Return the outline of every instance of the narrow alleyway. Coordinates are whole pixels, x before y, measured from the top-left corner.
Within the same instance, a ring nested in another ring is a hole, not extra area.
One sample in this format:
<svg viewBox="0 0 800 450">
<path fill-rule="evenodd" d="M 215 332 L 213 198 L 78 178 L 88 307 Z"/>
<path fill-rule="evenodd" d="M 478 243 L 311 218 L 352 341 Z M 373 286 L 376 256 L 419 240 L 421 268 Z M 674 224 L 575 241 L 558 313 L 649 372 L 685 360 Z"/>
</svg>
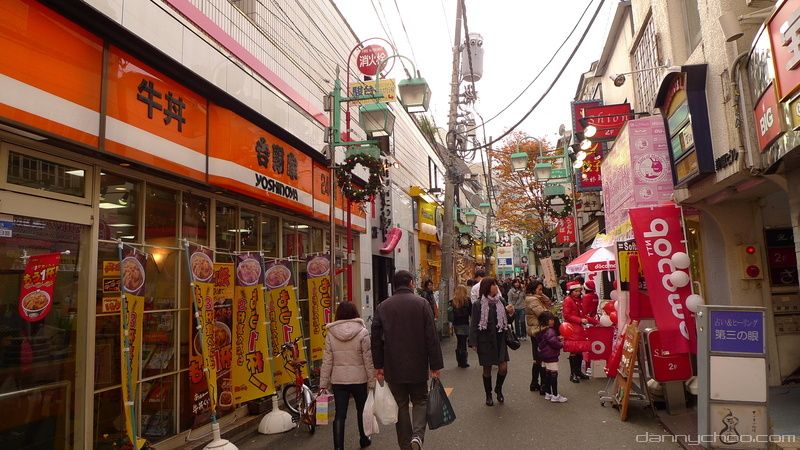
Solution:
<svg viewBox="0 0 800 450">
<path fill-rule="evenodd" d="M 661 435 L 666 433 L 658 421 L 639 403 L 632 403 L 628 422 L 620 422 L 618 411 L 610 406 L 600 407 L 597 392 L 605 386 L 605 380 L 592 380 L 578 384 L 569 383 L 567 374 L 559 377 L 559 390 L 570 400 L 563 404 L 551 404 L 535 393 L 529 392 L 531 354 L 529 341 L 523 342 L 523 347 L 512 353 L 505 393 L 506 401 L 504 405 L 485 406 L 480 373 L 475 354 L 471 353 L 471 368 L 457 369 L 454 356 L 455 339 L 448 339 L 442 342 L 445 358 L 445 368 L 442 372 L 442 380 L 445 386 L 453 389 L 450 398 L 457 416 L 456 422 L 451 425 L 426 433 L 425 448 L 430 449 L 458 448 L 463 449 L 533 449 L 600 448 L 604 449 L 641 448 L 644 444 L 636 442 L 636 436 L 647 433 Z M 240 450 L 291 448 L 314 449 L 329 449 L 333 447 L 330 426 L 318 426 L 316 434 L 311 437 L 305 429 L 296 429 L 280 435 L 267 436 L 255 435 L 236 443 Z M 397 448 L 394 426 L 384 426 L 379 435 L 373 437 L 373 448 L 384 449 Z M 355 408 L 352 400 L 348 412 L 346 449 L 358 448 L 358 436 L 355 419 Z M 676 444 L 650 444 L 647 448 L 681 448 Z M 569 371 L 566 355 L 562 355 L 561 365 L 562 375 Z"/>
</svg>

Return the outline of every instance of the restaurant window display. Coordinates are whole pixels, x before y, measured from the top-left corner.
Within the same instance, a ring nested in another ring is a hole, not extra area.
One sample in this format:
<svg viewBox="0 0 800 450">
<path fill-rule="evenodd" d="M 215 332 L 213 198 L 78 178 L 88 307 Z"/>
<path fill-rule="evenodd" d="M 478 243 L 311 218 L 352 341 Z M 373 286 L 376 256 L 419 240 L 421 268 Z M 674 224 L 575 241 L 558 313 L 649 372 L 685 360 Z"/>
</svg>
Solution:
<svg viewBox="0 0 800 450">
<path fill-rule="evenodd" d="M 0 284 L 3 288 L 0 297 L 0 408 L 8 413 L 0 425 L 0 448 L 74 448 L 76 376 L 79 372 L 77 344 L 78 317 L 86 311 L 78 300 L 87 289 L 79 275 L 88 260 L 90 227 L 86 226 L 30 217 L 5 215 L 5 220 L 10 221 L 12 235 L 3 237 L 0 246 Z"/>
</svg>

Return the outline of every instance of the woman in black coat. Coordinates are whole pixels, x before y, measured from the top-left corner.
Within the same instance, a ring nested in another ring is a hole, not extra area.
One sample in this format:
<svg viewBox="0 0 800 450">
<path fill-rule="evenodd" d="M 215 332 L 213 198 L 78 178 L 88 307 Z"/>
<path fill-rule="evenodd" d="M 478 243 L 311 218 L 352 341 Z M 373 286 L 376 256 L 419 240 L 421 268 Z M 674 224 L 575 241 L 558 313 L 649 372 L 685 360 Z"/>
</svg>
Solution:
<svg viewBox="0 0 800 450">
<path fill-rule="evenodd" d="M 513 316 L 514 310 L 502 297 L 497 281 L 493 278 L 487 277 L 482 280 L 480 286 L 480 299 L 472 305 L 472 314 L 470 328 L 469 343 L 470 347 L 477 350 L 480 365 L 483 367 L 483 382 L 486 395 L 486 406 L 493 406 L 492 389 L 492 366 L 498 366 L 497 380 L 494 390 L 500 403 L 504 402 L 502 387 L 507 374 L 509 357 L 505 339 L 506 330 L 509 326 L 509 318 Z"/>
</svg>

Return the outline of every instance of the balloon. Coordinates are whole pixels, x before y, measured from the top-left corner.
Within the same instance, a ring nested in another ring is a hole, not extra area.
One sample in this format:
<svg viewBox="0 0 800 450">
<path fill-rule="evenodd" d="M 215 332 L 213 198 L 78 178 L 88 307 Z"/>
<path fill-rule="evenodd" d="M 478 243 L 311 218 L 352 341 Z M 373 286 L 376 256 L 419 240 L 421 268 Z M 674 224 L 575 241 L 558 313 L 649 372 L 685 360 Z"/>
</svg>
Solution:
<svg viewBox="0 0 800 450">
<path fill-rule="evenodd" d="M 609 295 L 612 300 L 618 300 L 619 296 L 619 291 L 615 289 L 610 292 Z"/>
<path fill-rule="evenodd" d="M 618 300 L 613 302 L 613 306 L 615 311 L 618 310 L 619 305 L 619 301 Z"/>
<path fill-rule="evenodd" d="M 566 322 L 565 322 L 560 325 L 559 329 L 560 335 L 564 337 L 564 339 L 570 339 L 575 333 L 574 325 Z"/>
<path fill-rule="evenodd" d="M 600 326 L 604 327 L 608 327 L 613 325 L 613 321 L 611 319 L 608 314 L 604 314 L 600 317 L 599 322 Z"/>
<path fill-rule="evenodd" d="M 683 252 L 677 252 L 672 255 L 671 260 L 672 263 L 676 269 L 688 269 L 690 266 L 690 258 L 687 253 Z"/>
<path fill-rule="evenodd" d="M 617 312 L 616 311 L 612 311 L 614 312 L 609 313 L 609 317 L 611 320 L 613 324 L 617 324 L 618 320 Z"/>
<path fill-rule="evenodd" d="M 615 280 L 613 282 L 613 287 L 614 289 L 618 289 L 618 282 L 619 281 Z"/>
<path fill-rule="evenodd" d="M 614 302 L 608 301 L 610 302 L 605 302 L 602 307 L 602 310 L 609 314 L 612 312 L 616 310 L 614 303 L 616 302 Z"/>
<path fill-rule="evenodd" d="M 699 294 L 693 294 L 688 296 L 685 303 L 688 310 L 694 313 L 696 313 L 700 305 L 704 304 L 704 300 Z"/>
<path fill-rule="evenodd" d="M 669 275 L 669 279 L 673 286 L 680 288 L 687 286 L 689 284 L 690 280 L 689 274 L 683 271 L 679 270 Z"/>
</svg>

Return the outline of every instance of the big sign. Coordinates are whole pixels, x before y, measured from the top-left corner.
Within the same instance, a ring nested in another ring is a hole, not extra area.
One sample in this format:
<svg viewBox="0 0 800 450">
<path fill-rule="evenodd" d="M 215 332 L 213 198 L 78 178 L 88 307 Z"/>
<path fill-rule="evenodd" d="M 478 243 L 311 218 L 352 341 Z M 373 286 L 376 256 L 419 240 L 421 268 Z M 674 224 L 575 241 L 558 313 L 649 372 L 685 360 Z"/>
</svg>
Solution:
<svg viewBox="0 0 800 450">
<path fill-rule="evenodd" d="M 373 44 L 365 47 L 360 51 L 357 57 L 357 69 L 363 74 L 369 76 L 375 76 L 377 73 L 378 67 L 382 61 L 386 59 L 388 55 L 387 51 L 381 45 Z"/>
<path fill-rule="evenodd" d="M 673 204 L 646 208 L 633 208 L 629 210 L 630 219 L 645 277 L 647 282 L 652 309 L 661 337 L 663 355 L 692 352 L 696 354 L 696 330 L 693 316 L 687 309 L 685 303 L 687 297 L 692 294 L 691 283 L 682 287 L 674 286 L 670 279 L 670 275 L 677 270 L 670 259 L 677 252 L 686 252 L 685 240 L 682 225 L 682 216 L 680 207 Z"/>
</svg>

